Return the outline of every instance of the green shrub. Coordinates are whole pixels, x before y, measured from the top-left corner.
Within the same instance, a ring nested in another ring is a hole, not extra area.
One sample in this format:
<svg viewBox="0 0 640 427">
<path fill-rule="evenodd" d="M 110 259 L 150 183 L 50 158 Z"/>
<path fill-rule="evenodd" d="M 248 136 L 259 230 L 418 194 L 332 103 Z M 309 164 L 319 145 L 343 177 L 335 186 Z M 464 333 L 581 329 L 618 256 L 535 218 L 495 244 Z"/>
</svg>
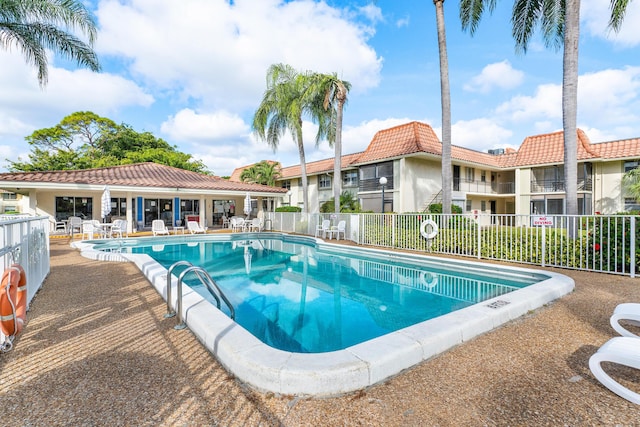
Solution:
<svg viewBox="0 0 640 427">
<path fill-rule="evenodd" d="M 275 212 L 301 212 L 301 208 L 296 206 L 280 206 L 275 209 Z"/>
</svg>

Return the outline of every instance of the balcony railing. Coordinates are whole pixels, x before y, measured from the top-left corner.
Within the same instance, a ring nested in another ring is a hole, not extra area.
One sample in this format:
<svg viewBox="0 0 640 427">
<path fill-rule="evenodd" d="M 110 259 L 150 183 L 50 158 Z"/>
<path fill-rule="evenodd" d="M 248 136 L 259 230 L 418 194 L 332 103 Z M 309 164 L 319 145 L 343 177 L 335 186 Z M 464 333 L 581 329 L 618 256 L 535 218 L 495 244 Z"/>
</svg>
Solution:
<svg viewBox="0 0 640 427">
<path fill-rule="evenodd" d="M 469 182 L 458 178 L 454 178 L 453 183 L 453 190 L 469 193 L 498 194 L 515 194 L 515 182 L 494 182 L 494 183 L 479 181 L 473 181 Z"/>
<path fill-rule="evenodd" d="M 556 192 L 565 192 L 565 181 L 553 180 L 541 180 L 536 181 L 531 181 L 531 192 L 535 193 Z M 578 191 L 592 191 L 592 178 L 586 178 L 588 179 L 581 178 L 583 179 L 578 179 L 577 186 Z"/>
</svg>

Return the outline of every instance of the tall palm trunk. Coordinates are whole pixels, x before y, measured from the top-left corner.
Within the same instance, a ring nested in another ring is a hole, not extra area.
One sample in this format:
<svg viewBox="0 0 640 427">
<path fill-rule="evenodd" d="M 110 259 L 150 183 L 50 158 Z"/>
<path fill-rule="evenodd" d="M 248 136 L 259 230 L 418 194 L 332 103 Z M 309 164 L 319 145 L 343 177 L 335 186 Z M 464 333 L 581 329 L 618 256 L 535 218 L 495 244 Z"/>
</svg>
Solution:
<svg viewBox="0 0 640 427">
<path fill-rule="evenodd" d="M 304 147 L 303 143 L 302 126 L 302 120 L 300 120 L 297 132 L 297 143 L 299 152 L 301 172 L 301 176 L 303 193 L 303 203 L 302 212 L 304 213 L 308 212 L 309 207 L 308 186 L 308 182 L 306 166 L 306 161 Z"/>
<path fill-rule="evenodd" d="M 578 52 L 579 30 L 579 18 L 580 0 L 566 0 L 564 44 L 563 69 L 563 92 L 562 99 L 564 139 L 564 171 L 566 198 L 566 215 L 577 215 L 578 211 L 577 186 L 577 99 L 578 73 Z"/>
<path fill-rule="evenodd" d="M 444 0 L 434 0 L 434 4 L 436 9 L 436 13 L 440 66 L 441 92 L 442 124 L 442 212 L 446 214 L 451 214 L 452 192 L 452 177 L 451 154 L 451 110 L 450 91 L 448 71 L 448 59 L 446 47 L 446 38 L 443 5 Z"/>
<path fill-rule="evenodd" d="M 333 184 L 334 194 L 334 201 L 335 213 L 339 214 L 341 210 L 340 201 L 340 197 L 342 189 L 341 170 L 342 137 L 343 108 L 346 101 L 346 88 L 341 84 L 338 89 L 337 98 L 338 103 L 336 115 L 336 133 L 334 147 L 334 180 Z"/>
</svg>

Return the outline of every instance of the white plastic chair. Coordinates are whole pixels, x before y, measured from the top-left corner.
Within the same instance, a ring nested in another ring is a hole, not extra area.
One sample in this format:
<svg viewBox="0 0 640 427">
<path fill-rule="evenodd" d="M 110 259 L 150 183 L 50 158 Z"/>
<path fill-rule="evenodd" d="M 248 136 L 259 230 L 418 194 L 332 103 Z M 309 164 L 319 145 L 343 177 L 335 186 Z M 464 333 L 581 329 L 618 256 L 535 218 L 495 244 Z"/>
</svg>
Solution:
<svg viewBox="0 0 640 427">
<path fill-rule="evenodd" d="M 152 223 L 152 232 L 154 236 L 161 235 L 168 235 L 170 234 L 163 220 L 157 219 L 159 220 L 153 220 Z"/>
<path fill-rule="evenodd" d="M 347 239 L 346 238 L 346 221 L 344 220 L 340 220 L 342 221 L 339 221 L 337 226 L 333 226 L 329 231 L 329 238 L 331 239 L 334 234 L 336 235 L 337 240 L 340 240 L 340 235 L 342 232 L 343 238 Z"/>
<path fill-rule="evenodd" d="M 83 222 L 81 218 L 73 216 L 68 218 L 68 224 L 67 222 L 69 234 L 73 235 L 76 231 L 81 234 L 82 230 L 82 224 Z"/>
<path fill-rule="evenodd" d="M 263 224 L 261 219 L 259 218 L 256 218 L 252 219 L 248 227 L 249 231 L 255 231 L 259 232 L 262 231 Z"/>
<path fill-rule="evenodd" d="M 245 222 L 244 218 L 240 217 L 232 217 L 230 221 L 230 226 L 232 231 L 244 231 L 245 227 Z"/>
<path fill-rule="evenodd" d="M 188 221 L 187 223 L 187 227 L 190 233 L 193 234 L 202 233 L 206 233 L 206 229 L 202 228 L 198 222 L 194 221 Z"/>
<path fill-rule="evenodd" d="M 316 227 L 315 236 L 315 237 L 319 237 L 319 235 L 321 232 L 324 239 L 329 231 L 330 233 L 330 219 L 325 219 L 327 220 L 323 220 L 321 224 Z"/>
<path fill-rule="evenodd" d="M 94 238 L 97 233 L 100 237 L 104 237 L 103 230 L 102 228 L 97 228 L 94 221 L 88 220 L 90 221 L 83 221 L 81 225 L 82 240 L 88 239 L 90 240 Z"/>
<path fill-rule="evenodd" d="M 125 220 L 115 219 L 117 220 L 114 220 L 111 227 L 110 234 L 111 237 L 115 237 L 117 236 L 121 238 L 123 237 L 123 232 L 128 238 L 127 227 L 127 221 Z"/>
</svg>

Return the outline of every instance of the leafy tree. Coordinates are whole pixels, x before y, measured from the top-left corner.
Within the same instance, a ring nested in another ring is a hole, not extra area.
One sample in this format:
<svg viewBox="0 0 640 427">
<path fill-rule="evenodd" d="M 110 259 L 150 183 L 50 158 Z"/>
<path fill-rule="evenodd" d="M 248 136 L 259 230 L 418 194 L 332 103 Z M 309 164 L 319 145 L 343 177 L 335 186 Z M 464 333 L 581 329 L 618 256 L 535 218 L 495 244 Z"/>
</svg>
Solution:
<svg viewBox="0 0 640 427">
<path fill-rule="evenodd" d="M 303 191 L 303 212 L 307 212 L 309 204 L 307 172 L 302 130 L 302 115 L 311 113 L 311 106 L 305 94 L 309 81 L 308 77 L 300 74 L 290 66 L 285 64 L 275 64 L 270 66 L 267 72 L 267 86 L 260 104 L 254 115 L 252 126 L 254 133 L 262 140 L 267 142 L 275 151 L 286 131 L 289 131 L 298 148 L 301 170 L 301 176 Z"/>
<path fill-rule="evenodd" d="M 640 202 L 640 168 L 635 168 L 625 173 L 622 179 L 622 186 L 626 194 Z"/>
<path fill-rule="evenodd" d="M 361 212 L 361 207 L 359 203 L 352 193 L 345 191 L 340 194 L 340 212 L 346 213 L 347 212 Z M 335 212 L 334 200 L 329 200 L 321 205 L 320 210 L 321 213 L 328 213 Z"/>
<path fill-rule="evenodd" d="M 90 13 L 80 1 L 72 0 L 1 0 L 0 5 L 0 46 L 6 50 L 16 47 L 22 52 L 28 64 L 35 66 L 38 70 L 38 80 L 42 88 L 46 85 L 48 78 L 48 62 L 46 50 L 50 49 L 81 66 L 86 67 L 94 71 L 100 71 L 100 66 L 97 56 L 91 47 L 95 41 L 97 33 L 95 23 Z M 79 31 L 89 38 L 87 44 L 74 35 L 66 31 Z"/>
<path fill-rule="evenodd" d="M 312 98 L 312 116 L 319 126 L 316 142 L 317 145 L 321 139 L 326 138 L 330 145 L 334 145 L 334 180 L 333 184 L 335 213 L 340 212 L 341 194 L 342 190 L 341 183 L 342 132 L 343 116 L 343 111 L 351 85 L 348 81 L 339 79 L 336 73 L 330 74 L 322 74 L 314 73 L 309 76 L 310 82 L 306 95 Z"/>
<path fill-rule="evenodd" d="M 153 162 L 202 173 L 206 173 L 206 167 L 201 161 L 192 159 L 191 155 L 179 152 L 175 147 L 147 132 L 139 133 L 126 124 L 118 125 L 110 119 L 99 116 L 91 112 L 76 112 L 62 119 L 60 123 L 54 127 L 37 130 L 25 138 L 32 147 L 28 162 L 10 161 L 9 169 L 13 171 L 35 171 L 84 169 L 142 162 Z"/>
<path fill-rule="evenodd" d="M 239 178 L 244 182 L 256 183 L 265 185 L 274 186 L 277 180 L 280 176 L 280 169 L 281 167 L 279 162 L 275 162 L 263 160 L 243 170 Z"/>
<path fill-rule="evenodd" d="M 445 214 L 451 214 L 449 208 L 451 204 L 453 187 L 452 182 L 451 147 L 451 111 L 450 88 L 448 69 L 448 59 L 446 45 L 446 37 L 444 15 L 443 0 L 434 0 L 434 4 L 436 9 L 436 19 L 438 38 L 440 69 L 441 97 L 442 125 L 442 154 L 441 163 L 442 197 Z"/>
</svg>

